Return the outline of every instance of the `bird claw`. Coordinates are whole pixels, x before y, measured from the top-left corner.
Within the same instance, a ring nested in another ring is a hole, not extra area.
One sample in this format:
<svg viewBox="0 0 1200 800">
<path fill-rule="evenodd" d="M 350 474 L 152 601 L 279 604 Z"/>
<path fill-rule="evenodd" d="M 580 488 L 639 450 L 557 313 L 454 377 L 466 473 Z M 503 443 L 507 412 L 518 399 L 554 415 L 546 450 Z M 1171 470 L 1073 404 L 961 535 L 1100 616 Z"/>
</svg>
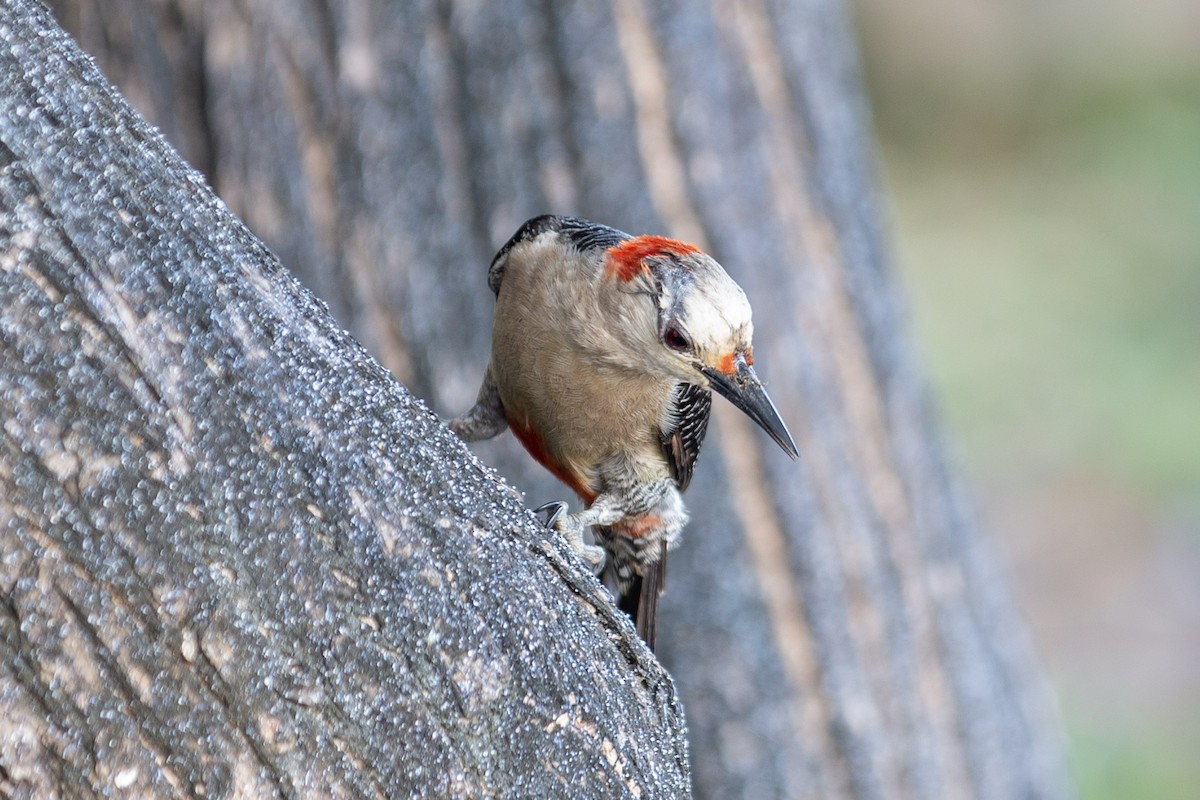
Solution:
<svg viewBox="0 0 1200 800">
<path fill-rule="evenodd" d="M 551 501 L 540 506 L 532 511 L 535 514 L 547 513 L 547 517 L 543 523 L 546 528 L 556 528 L 555 524 L 560 515 L 564 513 L 568 507 L 566 503 L 561 501 Z"/>
<path fill-rule="evenodd" d="M 583 537 L 584 526 L 574 515 L 566 514 L 567 504 L 561 501 L 552 501 L 532 510 L 536 514 L 548 514 L 544 523 L 547 528 L 556 530 L 563 534 L 571 548 L 582 558 L 598 576 L 606 563 L 606 553 L 602 546 L 585 544 Z"/>
</svg>

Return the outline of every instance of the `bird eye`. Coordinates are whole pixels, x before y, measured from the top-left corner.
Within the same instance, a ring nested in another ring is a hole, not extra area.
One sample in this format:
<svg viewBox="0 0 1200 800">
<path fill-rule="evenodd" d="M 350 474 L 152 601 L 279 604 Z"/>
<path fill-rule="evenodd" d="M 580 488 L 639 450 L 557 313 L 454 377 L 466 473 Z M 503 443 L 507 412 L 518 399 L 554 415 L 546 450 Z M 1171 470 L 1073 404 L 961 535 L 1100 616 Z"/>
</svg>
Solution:
<svg viewBox="0 0 1200 800">
<path fill-rule="evenodd" d="M 664 342 L 670 348 L 676 351 L 685 351 L 690 349 L 691 344 L 688 338 L 677 327 L 668 327 L 664 335 Z"/>
</svg>

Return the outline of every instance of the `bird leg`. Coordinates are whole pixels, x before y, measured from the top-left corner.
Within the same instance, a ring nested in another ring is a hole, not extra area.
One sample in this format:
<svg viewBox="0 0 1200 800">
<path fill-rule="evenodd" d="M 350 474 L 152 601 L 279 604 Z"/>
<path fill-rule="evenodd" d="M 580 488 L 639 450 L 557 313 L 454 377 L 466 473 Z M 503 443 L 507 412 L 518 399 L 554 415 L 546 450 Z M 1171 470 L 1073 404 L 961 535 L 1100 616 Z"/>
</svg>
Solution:
<svg viewBox="0 0 1200 800">
<path fill-rule="evenodd" d="M 621 520 L 627 515 L 620 498 L 615 495 L 602 493 L 588 508 L 573 514 L 564 514 L 567 505 L 559 500 L 545 504 L 534 510 L 534 513 L 549 513 L 545 525 L 561 532 L 571 547 L 589 566 L 598 575 L 605 565 L 606 557 L 604 547 L 586 544 L 584 540 L 584 532 L 589 528 L 595 526 L 609 526 Z"/>
<path fill-rule="evenodd" d="M 572 514 L 564 513 L 567 504 L 557 501 L 541 505 L 534 513 L 548 513 L 545 525 L 562 533 L 572 548 L 599 574 L 604 568 L 607 556 L 603 546 L 585 544 L 584 531 L 590 527 L 609 528 L 624 521 L 631 521 L 653 511 L 657 512 L 657 523 L 653 535 L 638 543 L 638 548 L 664 538 L 668 545 L 673 544 L 687 518 L 677 491 L 669 478 L 644 484 L 636 484 L 600 494 L 588 508 Z"/>
</svg>

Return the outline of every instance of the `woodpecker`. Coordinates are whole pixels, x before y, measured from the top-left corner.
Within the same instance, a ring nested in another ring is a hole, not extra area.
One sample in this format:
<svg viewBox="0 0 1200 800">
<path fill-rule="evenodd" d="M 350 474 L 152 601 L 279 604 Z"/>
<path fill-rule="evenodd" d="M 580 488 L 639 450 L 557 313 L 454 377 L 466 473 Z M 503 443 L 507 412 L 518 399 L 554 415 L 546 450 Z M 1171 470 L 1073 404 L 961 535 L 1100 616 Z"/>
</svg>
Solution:
<svg viewBox="0 0 1200 800">
<path fill-rule="evenodd" d="M 491 358 L 474 406 L 448 424 L 466 442 L 491 438 L 509 428 L 532 456 L 578 495 L 584 508 L 568 515 L 563 503 L 548 503 L 549 521 L 605 581 L 650 647 L 654 646 L 658 598 L 664 586 L 667 550 L 675 545 L 688 518 L 681 494 L 688 486 L 707 427 L 714 389 L 745 413 L 794 459 L 797 447 L 753 369 L 751 309 L 745 294 L 718 263 L 695 246 L 661 236 L 635 236 L 583 219 L 543 214 L 524 223 L 495 256 L 488 271 L 488 284 L 496 296 Z M 583 537 L 590 528 L 598 545 L 588 545 Z"/>
</svg>

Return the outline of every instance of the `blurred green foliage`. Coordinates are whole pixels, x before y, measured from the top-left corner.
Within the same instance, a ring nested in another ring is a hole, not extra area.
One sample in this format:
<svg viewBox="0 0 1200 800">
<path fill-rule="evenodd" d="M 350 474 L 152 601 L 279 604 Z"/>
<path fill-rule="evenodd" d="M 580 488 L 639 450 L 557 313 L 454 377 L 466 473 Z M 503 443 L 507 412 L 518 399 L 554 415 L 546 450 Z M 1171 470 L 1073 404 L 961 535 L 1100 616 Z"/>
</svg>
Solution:
<svg viewBox="0 0 1200 800">
<path fill-rule="evenodd" d="M 1086 713 L 1072 716 L 1073 722 L 1068 731 L 1072 745 L 1073 766 L 1081 798 L 1092 800 L 1195 800 L 1200 782 L 1200 721 L 1197 729 L 1181 736 L 1176 732 L 1168 734 L 1156 729 L 1133 729 L 1094 722 L 1085 725 Z"/>
<path fill-rule="evenodd" d="M 909 276 L 917 327 L 949 420 L 977 472 L 1099 470 L 1160 498 L 1184 495 L 1200 488 L 1200 78 L 1195 85 L 1115 88 L 1063 101 L 1022 120 L 1021 134 L 1007 139 L 1003 148 L 986 153 L 885 147 L 900 260 Z"/>
<path fill-rule="evenodd" d="M 919 345 L 925 355 L 941 407 L 982 496 L 1002 484 L 1004 498 L 1035 510 L 1014 517 L 1037 528 L 1033 533 L 998 530 L 998 537 L 1045 549 L 1022 556 L 1100 573 L 1115 567 L 1086 552 L 1050 553 L 1100 536 L 1136 543 L 1153 563 L 1172 527 L 1200 553 L 1200 5 L 1182 0 L 1115 0 L 1097 5 L 1059 0 L 1035 5 L 980 2 L 855 0 L 897 258 L 905 276 Z M 1039 640 L 1063 696 L 1071 761 L 1083 800 L 1190 800 L 1200 797 L 1200 680 L 1194 634 L 1179 637 L 1178 652 L 1165 654 L 1185 692 L 1147 709 L 1134 706 L 1154 688 L 1119 686 L 1140 670 L 1124 668 L 1148 656 L 1129 643 L 1103 638 L 1114 626 L 1097 625 L 1094 608 L 1077 598 L 1068 623 L 1099 632 L 1113 666 L 1106 691 L 1070 671 L 1091 653 L 1066 653 L 1073 642 Z M 1062 503 L 1088 502 L 1089 493 L 1133 498 L 1140 512 L 1061 542 Z M 1018 572 L 1016 590 L 1037 631 L 1041 616 L 1061 615 L 1070 593 L 1045 593 Z M 1182 628 L 1200 622 L 1194 592 L 1173 608 L 1145 608 L 1142 616 Z M 1065 485 L 1093 487 L 1058 502 L 1057 516 L 1036 524 L 1038 503 Z M 1097 573 L 1088 585 L 1103 587 L 1115 579 Z M 1128 519 L 1160 520 L 1123 531 Z"/>
</svg>

